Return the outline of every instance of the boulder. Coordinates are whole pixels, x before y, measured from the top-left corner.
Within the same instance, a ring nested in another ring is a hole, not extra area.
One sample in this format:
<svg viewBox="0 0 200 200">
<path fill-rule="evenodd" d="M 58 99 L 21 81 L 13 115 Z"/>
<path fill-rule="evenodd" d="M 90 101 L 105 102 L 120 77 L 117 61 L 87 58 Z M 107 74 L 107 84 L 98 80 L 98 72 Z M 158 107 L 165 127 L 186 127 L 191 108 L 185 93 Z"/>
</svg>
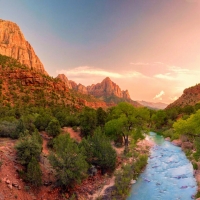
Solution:
<svg viewBox="0 0 200 200">
<path fill-rule="evenodd" d="M 137 181 L 132 179 L 130 183 L 132 185 L 136 183 L 136 182 Z"/>
<path fill-rule="evenodd" d="M 181 147 L 182 143 L 182 141 L 178 139 L 177 140 L 173 140 L 172 143 L 173 145 Z"/>
<path fill-rule="evenodd" d="M 170 137 L 166 137 L 168 138 L 165 138 L 165 141 L 171 141 Z"/>
</svg>

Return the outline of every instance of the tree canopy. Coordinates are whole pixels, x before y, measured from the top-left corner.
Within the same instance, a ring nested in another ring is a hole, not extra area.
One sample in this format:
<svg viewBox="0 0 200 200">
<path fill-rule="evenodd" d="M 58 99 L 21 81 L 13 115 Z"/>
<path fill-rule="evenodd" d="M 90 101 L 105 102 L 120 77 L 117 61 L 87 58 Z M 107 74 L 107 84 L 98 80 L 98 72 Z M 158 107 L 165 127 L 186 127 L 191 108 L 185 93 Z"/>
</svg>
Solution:
<svg viewBox="0 0 200 200">
<path fill-rule="evenodd" d="M 144 129 L 149 119 L 149 113 L 148 109 L 144 108 L 136 108 L 130 104 L 125 102 L 122 102 L 112 109 L 110 116 L 111 120 L 107 122 L 105 126 L 105 130 L 107 135 L 116 137 L 120 135 L 124 137 L 125 146 L 128 147 L 129 141 L 129 136 L 131 136 L 136 140 L 142 137 L 141 130 Z"/>
</svg>

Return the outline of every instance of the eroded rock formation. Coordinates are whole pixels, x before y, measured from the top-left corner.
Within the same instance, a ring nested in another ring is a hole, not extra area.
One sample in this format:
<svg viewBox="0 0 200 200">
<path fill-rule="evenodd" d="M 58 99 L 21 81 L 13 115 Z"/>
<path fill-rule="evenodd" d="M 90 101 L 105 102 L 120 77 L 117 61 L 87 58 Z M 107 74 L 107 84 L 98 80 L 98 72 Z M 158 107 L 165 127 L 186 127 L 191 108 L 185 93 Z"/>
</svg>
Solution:
<svg viewBox="0 0 200 200">
<path fill-rule="evenodd" d="M 34 70 L 43 74 L 48 75 L 44 68 L 44 67 L 37 55 L 35 53 L 32 47 L 29 43 L 25 38 L 18 25 L 12 22 L 3 20 L 0 19 L 0 54 L 8 56 L 14 58 L 20 62 L 20 63 L 25 65 Z"/>
</svg>

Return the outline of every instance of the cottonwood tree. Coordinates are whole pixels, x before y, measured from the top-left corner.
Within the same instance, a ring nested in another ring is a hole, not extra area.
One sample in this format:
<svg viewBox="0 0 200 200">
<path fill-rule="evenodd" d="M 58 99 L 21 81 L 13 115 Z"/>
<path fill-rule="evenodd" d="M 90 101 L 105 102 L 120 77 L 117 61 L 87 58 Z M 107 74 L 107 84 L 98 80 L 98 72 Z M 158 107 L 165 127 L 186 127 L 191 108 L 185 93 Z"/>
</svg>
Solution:
<svg viewBox="0 0 200 200">
<path fill-rule="evenodd" d="M 125 150 L 128 151 L 129 139 L 130 135 L 131 136 L 136 140 L 137 140 L 142 137 L 141 130 L 144 129 L 149 119 L 149 113 L 148 109 L 144 108 L 137 108 L 128 103 L 124 102 L 117 104 L 117 106 L 113 109 L 112 110 L 110 115 L 111 120 L 106 123 L 105 128 L 106 134 L 112 136 L 116 137 L 120 135 L 123 136 L 125 146 Z"/>
</svg>

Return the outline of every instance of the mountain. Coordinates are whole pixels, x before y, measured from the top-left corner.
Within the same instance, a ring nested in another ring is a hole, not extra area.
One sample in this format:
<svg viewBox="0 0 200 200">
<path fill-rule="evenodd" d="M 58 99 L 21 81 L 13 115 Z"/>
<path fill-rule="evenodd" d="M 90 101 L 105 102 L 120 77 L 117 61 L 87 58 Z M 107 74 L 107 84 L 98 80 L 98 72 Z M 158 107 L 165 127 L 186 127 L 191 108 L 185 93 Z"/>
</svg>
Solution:
<svg viewBox="0 0 200 200">
<path fill-rule="evenodd" d="M 195 105 L 195 104 L 200 102 L 200 84 L 197 84 L 197 85 L 190 87 L 184 90 L 182 95 L 175 101 L 166 107 L 168 108 L 166 109 L 178 106 L 183 107 L 187 105 L 193 105 L 191 106 Z"/>
<path fill-rule="evenodd" d="M 29 43 L 25 38 L 23 34 L 17 24 L 13 23 L 14 22 L 7 21 L 0 19 L 0 54 L 8 56 L 13 58 L 17 60 L 22 64 L 27 66 L 27 67 L 43 74 L 48 75 L 44 68 L 44 67 L 37 55 L 35 53 L 32 47 Z"/>
<path fill-rule="evenodd" d="M 65 82 L 57 78 L 53 78 L 47 75 L 41 73 L 34 69 L 31 69 L 24 65 L 23 65 L 18 61 L 10 57 L 5 56 L 0 54 L 0 105 L 33 105 L 45 107 L 56 105 L 67 105 L 72 106 L 79 109 L 84 106 L 87 106 L 95 108 L 102 107 L 104 108 L 108 106 L 106 103 L 93 97 L 94 96 L 81 94 L 75 91 L 71 91 Z"/>
<path fill-rule="evenodd" d="M 78 92 L 83 94 L 92 95 L 97 98 L 104 101 L 109 104 L 113 105 L 118 103 L 121 102 L 128 102 L 134 105 L 135 106 L 142 106 L 137 102 L 132 100 L 130 97 L 128 90 L 122 91 L 119 86 L 115 83 L 108 77 L 107 77 L 100 83 L 90 85 L 92 86 L 87 86 L 87 87 L 79 83 L 80 84 L 75 83 L 74 81 L 68 80 L 66 76 L 62 74 L 61 76 L 60 73 L 57 77 L 64 81 L 65 83 L 70 85 L 69 87 Z"/>
<path fill-rule="evenodd" d="M 144 106 L 149 108 L 158 110 L 161 109 L 161 110 L 166 108 L 168 104 L 167 104 L 160 102 L 155 103 L 153 102 L 139 101 L 137 102 Z"/>
<path fill-rule="evenodd" d="M 63 74 L 59 74 L 57 77 L 57 78 L 62 80 L 69 89 L 73 89 L 72 88 L 71 84 L 67 77 Z"/>
</svg>

